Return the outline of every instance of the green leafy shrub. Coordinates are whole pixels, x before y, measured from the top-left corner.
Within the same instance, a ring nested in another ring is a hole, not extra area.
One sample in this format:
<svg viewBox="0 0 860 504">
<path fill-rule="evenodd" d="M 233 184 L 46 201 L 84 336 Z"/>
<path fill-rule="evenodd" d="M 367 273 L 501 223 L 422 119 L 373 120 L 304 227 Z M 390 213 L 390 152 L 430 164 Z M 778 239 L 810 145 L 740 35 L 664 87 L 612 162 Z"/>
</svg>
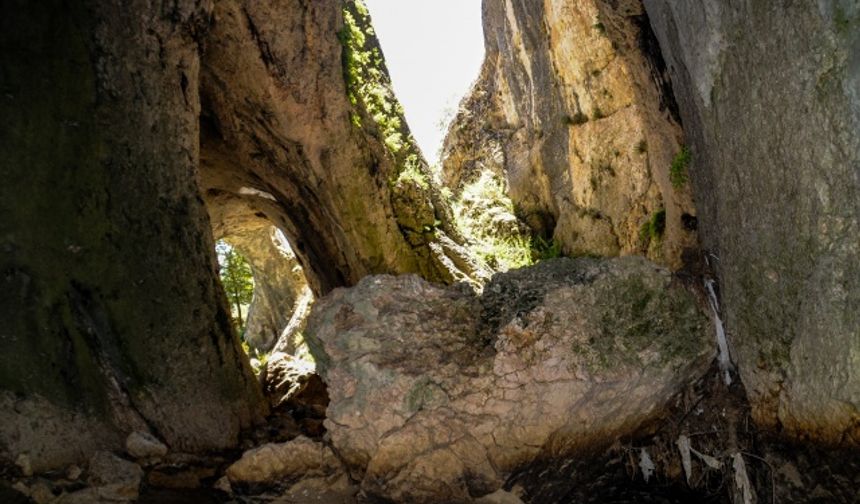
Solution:
<svg viewBox="0 0 860 504">
<path fill-rule="evenodd" d="M 429 189 L 429 179 L 426 173 L 422 172 L 420 161 L 417 155 L 409 155 L 406 160 L 403 167 L 394 183 L 395 185 L 399 183 L 410 182 L 415 184 L 424 190 Z"/>
<path fill-rule="evenodd" d="M 660 241 L 665 233 L 666 219 L 666 213 L 665 209 L 660 209 L 652 215 L 650 219 L 643 224 L 640 230 L 640 237 L 643 242 L 647 243 Z"/>
<path fill-rule="evenodd" d="M 548 240 L 540 236 L 535 236 L 531 242 L 532 255 L 535 262 L 542 260 L 555 258 L 563 256 L 562 243 L 554 238 Z"/>
<path fill-rule="evenodd" d="M 531 239 L 520 230 L 515 215 L 514 205 L 506 193 L 505 183 L 486 170 L 476 181 L 465 186 L 459 197 L 453 204 L 454 213 L 458 226 L 469 239 L 469 248 L 473 254 L 484 262 L 487 266 L 496 271 L 505 271 L 531 265 L 532 259 Z M 508 225 L 500 226 L 500 220 Z"/>
<path fill-rule="evenodd" d="M 669 177 L 673 187 L 678 188 L 682 187 L 687 181 L 688 177 L 687 170 L 692 157 L 690 150 L 685 145 L 682 148 L 674 158 L 670 167 Z"/>
</svg>

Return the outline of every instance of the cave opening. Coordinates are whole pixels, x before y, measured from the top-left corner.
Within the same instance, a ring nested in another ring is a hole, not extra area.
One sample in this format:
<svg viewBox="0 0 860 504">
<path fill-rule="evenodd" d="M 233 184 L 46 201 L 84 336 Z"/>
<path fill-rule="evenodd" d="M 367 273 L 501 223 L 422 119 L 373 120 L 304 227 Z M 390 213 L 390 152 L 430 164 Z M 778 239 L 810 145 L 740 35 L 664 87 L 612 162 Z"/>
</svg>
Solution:
<svg viewBox="0 0 860 504">
<path fill-rule="evenodd" d="M 299 366 L 309 371 L 314 372 L 313 359 L 308 350 L 302 335 L 305 319 L 314 300 L 302 267 L 299 263 L 285 235 L 277 227 L 261 223 L 256 227 L 235 229 L 218 239 L 215 246 L 219 267 L 219 276 L 226 295 L 232 318 L 234 328 L 241 341 L 243 349 L 250 359 L 254 370 L 258 375 L 266 365 L 271 354 L 282 353 L 295 357 Z"/>
</svg>

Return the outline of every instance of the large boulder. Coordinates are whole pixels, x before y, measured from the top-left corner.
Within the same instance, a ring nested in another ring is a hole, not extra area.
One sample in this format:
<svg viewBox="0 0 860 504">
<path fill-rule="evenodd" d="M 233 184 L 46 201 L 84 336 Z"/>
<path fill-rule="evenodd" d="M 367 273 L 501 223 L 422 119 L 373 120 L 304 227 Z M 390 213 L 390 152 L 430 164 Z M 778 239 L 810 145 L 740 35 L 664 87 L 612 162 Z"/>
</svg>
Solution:
<svg viewBox="0 0 860 504">
<path fill-rule="evenodd" d="M 704 373 L 714 353 L 708 322 L 691 295 L 663 269 L 639 257 L 607 261 L 560 259 L 495 276 L 480 298 L 465 289 L 439 287 L 414 276 L 364 278 L 354 289 L 339 289 L 316 304 L 306 332 L 331 396 L 326 424 L 333 447 L 367 493 L 400 502 L 463 502 L 499 489 L 507 475 L 541 455 L 548 456 L 604 446 L 660 414 L 668 401 L 688 380 Z"/>
<path fill-rule="evenodd" d="M 226 474 L 231 484 L 269 484 L 284 483 L 309 478 L 329 476 L 341 469 L 340 463 L 329 447 L 304 437 L 299 437 L 286 443 L 270 443 L 245 452 L 240 459 L 227 468 Z"/>
<path fill-rule="evenodd" d="M 753 409 L 753 416 L 762 424 L 795 437 L 856 446 L 860 443 L 860 224 L 860 3 L 840 0 L 822 0 L 814 2 L 701 2 L 694 0 L 644 0 L 668 65 L 692 151 L 691 177 L 699 206 L 702 239 L 719 273 L 726 326 Z"/>
</svg>

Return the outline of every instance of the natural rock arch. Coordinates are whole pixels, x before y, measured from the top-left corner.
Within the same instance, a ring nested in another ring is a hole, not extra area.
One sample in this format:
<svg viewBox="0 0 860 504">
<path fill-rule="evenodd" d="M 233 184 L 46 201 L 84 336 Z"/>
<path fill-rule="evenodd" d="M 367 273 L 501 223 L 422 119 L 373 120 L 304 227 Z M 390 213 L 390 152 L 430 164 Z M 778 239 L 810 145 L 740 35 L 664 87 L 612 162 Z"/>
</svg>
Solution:
<svg viewBox="0 0 860 504">
<path fill-rule="evenodd" d="M 211 209 L 227 196 L 242 199 L 255 215 L 260 213 L 287 235 L 316 295 L 321 295 L 338 286 L 353 285 L 366 274 L 417 272 L 429 279 L 448 283 L 469 278 L 478 269 L 456 242 L 463 241 L 450 223 L 449 210 L 434 188 L 394 99 L 392 114 L 406 151 L 414 152 L 415 168 L 426 176 L 426 185 L 416 181 L 395 182 L 406 166 L 387 144 L 378 117 L 370 117 L 361 100 L 351 103 L 344 65 L 343 42 L 337 37 L 345 28 L 340 2 L 268 4 L 224 1 L 215 4 L 212 27 L 203 51 L 201 75 L 201 180 L 206 199 Z M 373 36 L 355 15 L 367 47 L 378 47 Z M 391 93 L 384 63 L 379 64 L 383 92 Z"/>
</svg>

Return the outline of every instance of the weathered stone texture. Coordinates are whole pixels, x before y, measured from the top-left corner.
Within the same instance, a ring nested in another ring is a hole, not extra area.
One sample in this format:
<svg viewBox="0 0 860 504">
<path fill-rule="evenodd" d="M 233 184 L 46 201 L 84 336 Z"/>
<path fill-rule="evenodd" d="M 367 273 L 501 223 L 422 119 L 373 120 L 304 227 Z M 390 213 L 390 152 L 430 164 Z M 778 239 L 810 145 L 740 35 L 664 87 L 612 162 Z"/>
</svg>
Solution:
<svg viewBox="0 0 860 504">
<path fill-rule="evenodd" d="M 497 490 L 509 473 L 538 457 L 609 445 L 616 437 L 630 433 L 659 413 L 686 381 L 703 373 L 714 354 L 708 322 L 689 293 L 673 282 L 668 272 L 639 257 L 611 261 L 558 259 L 494 277 L 480 298 L 460 290 L 435 286 L 414 276 L 365 278 L 354 289 L 339 289 L 317 303 L 306 331 L 331 396 L 326 423 L 332 446 L 367 493 L 400 502 L 463 502 Z"/>
<path fill-rule="evenodd" d="M 560 240 L 566 253 L 607 256 L 641 254 L 678 269 L 684 249 L 696 246 L 695 211 L 687 184 L 672 185 L 668 170 L 683 141 L 667 76 L 640 1 L 632 0 L 617 2 L 566 0 L 526 1 L 510 0 L 486 0 L 483 5 L 486 58 L 480 77 L 449 131 L 443 154 L 443 169 L 447 184 L 456 190 L 488 170 L 506 182 L 519 216 L 538 233 Z M 643 232 L 643 228 L 653 219 L 664 219 L 657 233 Z"/>
<path fill-rule="evenodd" d="M 351 89 L 345 79 L 350 56 L 344 53 L 344 39 L 350 27 L 344 25 L 344 8 L 350 5 L 367 50 L 379 49 L 369 25 L 364 27 L 353 3 L 330 0 L 314 2 L 273 2 L 226 0 L 215 3 L 213 24 L 203 55 L 202 179 L 209 207 L 235 203 L 236 211 L 267 219 L 286 234 L 315 294 L 323 294 L 336 287 L 354 284 L 365 275 L 376 273 L 418 273 L 434 281 L 450 282 L 467 279 L 475 268 L 458 244 L 447 207 L 430 184 L 398 176 L 407 167 L 404 155 L 394 153 L 383 134 L 381 121 L 397 121 L 402 152 L 415 151 L 413 170 L 427 171 L 399 111 L 392 109 L 386 117 L 375 116 L 362 108 L 362 101 L 351 102 Z M 377 74 L 385 91 L 392 93 L 383 61 Z M 391 93 L 389 106 L 397 105 Z"/>
<path fill-rule="evenodd" d="M 852 445 L 860 443 L 860 181 L 860 5 L 852 1 L 784 2 L 713 2 L 648 0 L 644 1 L 668 64 L 694 158 L 691 175 L 699 208 L 703 242 L 720 274 L 726 324 L 756 419 L 764 425 L 779 426 L 790 435 Z"/>
<path fill-rule="evenodd" d="M 259 418 L 264 408 L 260 392 L 234 336 L 215 268 L 214 245 L 195 177 L 198 160 L 198 41 L 212 6 L 207 2 L 179 1 L 167 5 L 94 0 L 76 3 L 11 1 L 0 4 L 0 167 L 0 436 L 0 461 L 28 453 L 35 472 L 82 460 L 100 446 L 120 450 L 129 431 L 151 429 L 173 449 L 193 452 L 234 446 L 240 430 Z"/>
</svg>

